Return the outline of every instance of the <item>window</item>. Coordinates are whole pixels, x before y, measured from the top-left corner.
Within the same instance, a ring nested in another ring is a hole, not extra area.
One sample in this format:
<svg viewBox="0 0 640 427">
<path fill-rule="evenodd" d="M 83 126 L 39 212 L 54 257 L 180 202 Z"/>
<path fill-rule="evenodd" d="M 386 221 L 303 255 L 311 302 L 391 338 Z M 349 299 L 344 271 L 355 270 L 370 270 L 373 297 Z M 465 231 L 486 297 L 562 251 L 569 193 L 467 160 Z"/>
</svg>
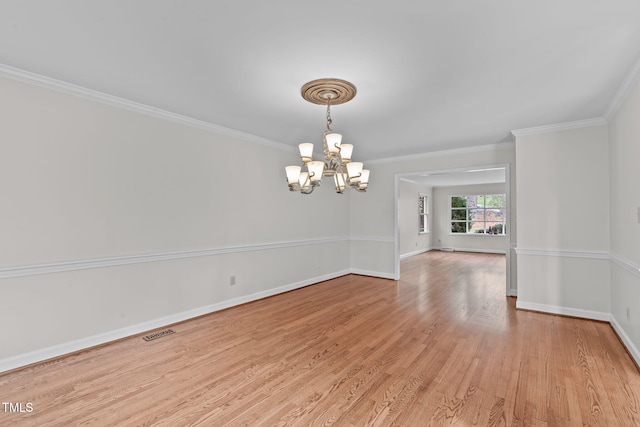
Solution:
<svg viewBox="0 0 640 427">
<path fill-rule="evenodd" d="M 419 193 L 418 201 L 418 205 L 419 233 L 428 233 L 428 204 L 427 195 Z"/>
<path fill-rule="evenodd" d="M 506 194 L 492 194 L 490 195 L 478 195 L 450 196 L 451 226 L 451 234 L 473 234 L 496 235 L 506 235 Z"/>
</svg>

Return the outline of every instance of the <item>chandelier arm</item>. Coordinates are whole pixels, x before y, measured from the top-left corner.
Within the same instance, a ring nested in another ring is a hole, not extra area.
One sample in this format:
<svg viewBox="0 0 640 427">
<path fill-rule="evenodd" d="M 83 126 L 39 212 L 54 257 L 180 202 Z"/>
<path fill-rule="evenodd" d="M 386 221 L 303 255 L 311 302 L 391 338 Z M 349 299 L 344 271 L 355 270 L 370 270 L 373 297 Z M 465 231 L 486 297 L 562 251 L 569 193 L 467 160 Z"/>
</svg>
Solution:
<svg viewBox="0 0 640 427">
<path fill-rule="evenodd" d="M 307 187 L 314 187 L 317 185 L 315 181 L 312 180 L 312 178 L 316 176 L 315 172 L 309 171 L 307 176 L 307 180 L 305 182 L 304 186 Z"/>
<path fill-rule="evenodd" d="M 362 177 L 362 173 L 360 172 L 359 174 L 348 179 L 350 187 L 355 188 L 359 186 L 360 184 L 360 180 L 354 180 Z"/>
<path fill-rule="evenodd" d="M 325 158 L 327 158 L 330 156 L 329 152 L 329 148 L 326 137 L 329 134 L 334 132 L 329 128 L 324 132 L 325 152 Z M 337 150 L 337 152 L 334 156 L 339 158 L 340 156 L 341 150 L 341 146 L 336 143 L 334 143 L 333 149 Z"/>
<path fill-rule="evenodd" d="M 299 185 L 299 191 L 303 194 L 310 194 L 313 190 L 315 187 L 311 181 L 311 177 L 315 175 L 313 172 L 308 172 L 305 181 Z M 307 190 L 304 189 L 306 188 Z"/>
</svg>

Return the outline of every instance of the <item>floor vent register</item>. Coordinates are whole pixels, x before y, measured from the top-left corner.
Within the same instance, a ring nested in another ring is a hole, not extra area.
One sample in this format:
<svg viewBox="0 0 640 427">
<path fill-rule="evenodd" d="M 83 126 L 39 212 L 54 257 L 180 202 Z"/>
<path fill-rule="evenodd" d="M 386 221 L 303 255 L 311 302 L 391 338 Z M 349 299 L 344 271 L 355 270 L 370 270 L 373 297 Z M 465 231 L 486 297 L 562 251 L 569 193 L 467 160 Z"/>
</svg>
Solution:
<svg viewBox="0 0 640 427">
<path fill-rule="evenodd" d="M 143 337 L 144 341 L 151 341 L 175 333 L 172 329 L 167 329 L 161 331 L 150 334 Z"/>
</svg>

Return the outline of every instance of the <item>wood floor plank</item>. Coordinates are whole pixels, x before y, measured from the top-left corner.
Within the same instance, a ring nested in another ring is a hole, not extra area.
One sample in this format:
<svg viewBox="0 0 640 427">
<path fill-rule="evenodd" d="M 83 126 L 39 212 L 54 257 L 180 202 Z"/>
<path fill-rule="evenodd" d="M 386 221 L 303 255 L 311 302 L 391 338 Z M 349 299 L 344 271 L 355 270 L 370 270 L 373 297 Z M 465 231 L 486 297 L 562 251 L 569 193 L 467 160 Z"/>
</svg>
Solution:
<svg viewBox="0 0 640 427">
<path fill-rule="evenodd" d="M 33 413 L 0 412 L 0 425 L 24 426 L 220 426 L 260 425 L 277 426 L 416 426 L 435 425 L 488 426 L 640 426 L 640 374 L 608 323 L 516 310 L 514 298 L 504 297 L 505 256 L 492 254 L 430 252 L 402 260 L 400 281 L 349 275 L 170 326 L 176 333 L 147 343 L 138 336 L 0 375 L 0 399 L 4 402 L 31 402 Z"/>
</svg>

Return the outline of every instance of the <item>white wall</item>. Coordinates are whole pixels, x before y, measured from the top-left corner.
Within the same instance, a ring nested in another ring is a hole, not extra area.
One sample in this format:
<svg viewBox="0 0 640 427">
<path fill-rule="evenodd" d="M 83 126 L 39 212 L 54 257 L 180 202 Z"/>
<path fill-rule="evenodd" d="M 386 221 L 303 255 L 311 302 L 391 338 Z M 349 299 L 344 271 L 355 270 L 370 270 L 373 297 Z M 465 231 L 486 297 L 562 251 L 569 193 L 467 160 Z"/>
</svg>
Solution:
<svg viewBox="0 0 640 427">
<path fill-rule="evenodd" d="M 636 77 L 636 84 L 631 89 L 625 101 L 609 123 L 610 167 L 610 248 L 613 261 L 611 265 L 611 303 L 612 323 L 640 365 L 640 289 L 640 220 L 638 211 L 640 203 L 640 81 Z M 629 318 L 626 317 L 629 309 Z"/>
<path fill-rule="evenodd" d="M 518 307 L 608 320 L 611 305 L 608 255 L 609 245 L 609 186 L 607 125 L 599 125 L 574 129 L 522 135 L 516 138 L 518 237 Z"/>
<path fill-rule="evenodd" d="M 210 311 L 350 272 L 349 221 L 335 220 L 349 217 L 349 196 L 338 196 L 329 188 L 321 187 L 309 196 L 289 192 L 284 179 L 284 165 L 300 163 L 295 151 L 280 148 L 277 144 L 257 144 L 238 137 L 126 109 L 10 79 L 0 78 L 0 148 L 0 193 L 2 197 L 0 228 L 0 291 L 3 296 L 0 323 L 6 326 L 0 353 L 0 371 L 142 331 Z M 237 285 L 230 286 L 230 275 L 236 275 Z"/>
<path fill-rule="evenodd" d="M 418 184 L 404 180 L 400 180 L 399 185 L 399 234 L 400 256 L 405 257 L 430 250 L 432 243 L 431 241 L 433 233 L 433 192 L 431 187 Z M 418 198 L 420 194 L 427 195 L 428 232 L 419 234 Z"/>
<path fill-rule="evenodd" d="M 456 250 L 465 251 L 499 253 L 506 253 L 507 248 L 508 236 L 476 234 L 472 235 L 456 235 L 450 233 L 450 216 L 449 197 L 453 195 L 496 194 L 506 194 L 506 184 L 503 183 L 499 184 L 485 184 L 460 186 L 438 187 L 434 187 L 434 246 L 437 248 L 452 248 Z"/>
</svg>

